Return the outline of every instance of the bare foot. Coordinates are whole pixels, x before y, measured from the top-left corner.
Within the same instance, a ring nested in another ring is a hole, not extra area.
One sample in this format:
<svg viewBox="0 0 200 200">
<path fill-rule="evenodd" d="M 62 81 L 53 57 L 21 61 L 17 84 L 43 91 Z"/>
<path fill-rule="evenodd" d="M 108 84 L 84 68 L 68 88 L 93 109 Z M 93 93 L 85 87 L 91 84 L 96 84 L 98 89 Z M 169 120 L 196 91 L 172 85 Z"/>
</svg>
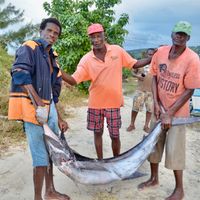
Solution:
<svg viewBox="0 0 200 200">
<path fill-rule="evenodd" d="M 159 182 L 155 179 L 151 179 L 147 180 L 147 181 L 142 183 L 138 185 L 138 190 L 143 190 L 147 188 L 158 186 Z"/>
<path fill-rule="evenodd" d="M 128 125 L 130 126 L 126 129 L 128 133 L 129 132 L 130 132 L 135 129 L 135 125 Z"/>
<path fill-rule="evenodd" d="M 150 131 L 150 128 L 145 126 L 144 126 L 143 130 L 147 133 L 151 132 Z"/>
<path fill-rule="evenodd" d="M 52 192 L 45 194 L 44 199 L 47 200 L 70 200 L 70 197 L 68 195 L 62 194 L 56 191 Z"/>
<path fill-rule="evenodd" d="M 183 189 L 175 189 L 173 193 L 168 197 L 164 200 L 182 200 L 184 196 L 184 192 Z"/>
</svg>

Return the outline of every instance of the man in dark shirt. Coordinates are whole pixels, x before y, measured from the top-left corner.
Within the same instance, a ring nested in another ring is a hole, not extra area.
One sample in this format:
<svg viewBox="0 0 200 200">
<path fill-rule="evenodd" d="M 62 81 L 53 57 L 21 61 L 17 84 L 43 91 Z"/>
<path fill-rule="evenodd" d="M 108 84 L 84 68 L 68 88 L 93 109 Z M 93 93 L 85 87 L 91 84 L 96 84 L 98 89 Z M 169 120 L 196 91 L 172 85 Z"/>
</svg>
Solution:
<svg viewBox="0 0 200 200">
<path fill-rule="evenodd" d="M 42 125 L 46 122 L 56 135 L 58 134 L 59 128 L 63 131 L 67 131 L 68 123 L 62 120 L 55 106 L 58 101 L 61 87 L 61 74 L 55 60 L 56 56 L 53 51 L 52 46 L 61 34 L 61 26 L 58 20 L 54 18 L 49 18 L 42 21 L 40 28 L 40 39 L 35 41 L 31 40 L 24 43 L 17 51 L 15 61 L 13 65 L 11 73 L 12 75 L 12 82 L 9 103 L 9 108 L 8 115 L 10 120 L 21 120 L 24 122 L 24 126 L 32 157 L 33 163 L 34 199 L 35 200 L 42 200 L 42 190 L 44 179 L 46 184 L 46 189 L 44 195 L 44 199 L 58 199 L 67 200 L 71 199 L 67 195 L 61 194 L 55 190 L 53 182 L 53 167 L 48 155 L 43 138 L 44 132 Z"/>
</svg>

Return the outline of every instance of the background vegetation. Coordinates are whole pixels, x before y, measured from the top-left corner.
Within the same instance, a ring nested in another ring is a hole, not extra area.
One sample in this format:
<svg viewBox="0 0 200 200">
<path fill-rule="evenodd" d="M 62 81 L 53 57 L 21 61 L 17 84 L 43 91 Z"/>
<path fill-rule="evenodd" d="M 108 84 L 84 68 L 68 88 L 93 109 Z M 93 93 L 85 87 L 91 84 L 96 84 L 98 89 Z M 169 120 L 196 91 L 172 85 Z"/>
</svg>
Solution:
<svg viewBox="0 0 200 200">
<path fill-rule="evenodd" d="M 135 58 L 138 59 L 140 59 L 143 53 L 144 51 L 145 53 L 145 49 L 134 49 L 127 52 Z M 200 56 L 200 46 L 197 46 L 193 47 L 195 46 L 190 46 L 190 48 L 194 51 Z M 152 48 L 154 48 L 153 46 Z"/>
<path fill-rule="evenodd" d="M 52 3 L 44 3 L 44 8 L 47 12 L 49 16 L 52 16 L 58 18 L 62 25 L 62 34 L 55 48 L 59 55 L 59 61 L 64 70 L 70 74 L 74 72 L 78 63 L 83 55 L 87 53 L 91 49 L 91 45 L 87 35 L 87 28 L 90 24 L 95 23 L 101 23 L 104 27 L 108 43 L 122 45 L 124 41 L 124 37 L 128 32 L 123 27 L 128 23 L 128 19 L 129 19 L 127 14 L 122 14 L 119 19 L 115 19 L 114 5 L 121 3 L 121 0 L 86 0 L 82 1 L 64 0 L 52 0 Z M 78 86 L 82 90 L 87 91 L 89 84 L 90 83 L 86 82 Z"/>
<path fill-rule="evenodd" d="M 18 9 L 10 3 L 5 5 L 5 0 L 0 0 L 0 32 L 0 44 L 2 48 L 6 49 L 9 47 L 8 46 L 17 48 L 20 44 L 22 44 L 25 39 L 38 35 L 38 25 L 33 25 L 32 23 L 24 24 L 24 20 L 23 15 L 24 17 L 24 11 L 19 9 Z M 20 28 L 14 28 L 10 29 L 10 27 L 14 25 L 17 25 L 20 24 Z"/>
<path fill-rule="evenodd" d="M 0 84 L 1 82 L 0 89 L 0 156 L 1 154 L 1 150 L 3 149 L 5 150 L 9 145 L 14 144 L 18 141 L 18 142 L 24 140 L 24 137 L 22 128 L 22 124 L 18 122 L 12 122 L 7 120 L 8 99 L 9 97 L 10 77 L 10 68 L 12 63 L 13 57 L 9 56 L 5 50 L 0 46 Z"/>
</svg>

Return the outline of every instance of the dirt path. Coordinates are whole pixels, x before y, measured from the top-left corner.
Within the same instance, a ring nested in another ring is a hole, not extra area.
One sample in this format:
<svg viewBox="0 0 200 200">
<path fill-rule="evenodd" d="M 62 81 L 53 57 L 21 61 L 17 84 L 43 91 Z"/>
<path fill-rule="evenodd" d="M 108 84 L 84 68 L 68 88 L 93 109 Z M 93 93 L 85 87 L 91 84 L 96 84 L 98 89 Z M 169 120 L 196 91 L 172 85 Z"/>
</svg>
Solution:
<svg viewBox="0 0 200 200">
<path fill-rule="evenodd" d="M 148 178 L 149 172 L 149 165 L 146 161 L 141 167 L 140 171 L 147 173 L 147 176 L 132 180 L 123 181 L 101 186 L 91 186 L 77 185 L 70 179 L 56 169 L 55 170 L 55 186 L 60 191 L 69 194 L 73 200 L 152 200 L 159 200 L 163 199 L 171 193 L 174 187 L 174 181 L 172 171 L 165 169 L 162 162 L 160 166 L 160 186 L 156 188 L 146 190 L 142 192 L 137 190 L 137 185 Z M 29 153 L 29 150 L 20 148 L 10 149 L 9 155 L 6 156 L 0 159 L 0 200 L 7 200 L 14 199 L 19 200 L 29 200 L 33 199 L 33 193 L 32 172 L 31 161 Z M 187 154 L 186 169 L 184 173 L 185 200 L 200 200 L 200 128 L 197 126 L 187 128 Z M 70 128 L 66 136 L 67 140 L 72 148 L 84 155 L 91 157 L 96 157 L 93 142 L 93 135 L 90 131 L 86 130 L 86 113 L 87 107 L 82 107 L 78 108 L 66 108 L 68 112 L 74 113 L 75 117 L 68 119 L 68 121 Z M 129 149 L 139 141 L 142 137 L 144 132 L 142 130 L 144 122 L 144 112 L 139 113 L 136 124 L 137 126 L 135 131 L 131 133 L 126 132 L 126 128 L 130 120 L 130 116 L 132 101 L 130 97 L 125 97 L 125 105 L 122 109 L 122 117 L 123 125 L 121 131 L 122 152 Z M 110 142 L 107 131 L 105 128 L 104 139 L 104 157 L 112 157 L 111 151 Z"/>
</svg>

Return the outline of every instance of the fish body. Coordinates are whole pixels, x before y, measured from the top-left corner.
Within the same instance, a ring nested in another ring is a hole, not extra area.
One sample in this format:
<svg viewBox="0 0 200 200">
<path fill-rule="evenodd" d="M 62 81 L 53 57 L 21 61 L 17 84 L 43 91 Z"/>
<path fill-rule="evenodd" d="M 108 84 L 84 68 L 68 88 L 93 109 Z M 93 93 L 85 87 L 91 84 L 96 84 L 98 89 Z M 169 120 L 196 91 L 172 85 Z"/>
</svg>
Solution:
<svg viewBox="0 0 200 200">
<path fill-rule="evenodd" d="M 68 145 L 65 139 L 61 139 L 54 134 L 50 128 L 45 123 L 44 127 L 46 145 L 49 152 L 50 157 L 54 163 L 58 168 L 61 171 L 73 180 L 78 183 L 84 184 L 95 185 L 107 184 L 115 181 L 127 179 L 137 172 L 138 168 L 142 165 L 154 148 L 162 131 L 161 126 L 161 122 L 159 121 L 152 130 L 142 141 L 132 148 L 116 157 L 109 158 L 101 160 L 92 159 L 81 155 L 71 149 Z M 194 117 L 188 118 L 178 118 L 173 120 L 172 124 L 177 125 L 188 124 L 200 121 L 200 118 Z"/>
</svg>

